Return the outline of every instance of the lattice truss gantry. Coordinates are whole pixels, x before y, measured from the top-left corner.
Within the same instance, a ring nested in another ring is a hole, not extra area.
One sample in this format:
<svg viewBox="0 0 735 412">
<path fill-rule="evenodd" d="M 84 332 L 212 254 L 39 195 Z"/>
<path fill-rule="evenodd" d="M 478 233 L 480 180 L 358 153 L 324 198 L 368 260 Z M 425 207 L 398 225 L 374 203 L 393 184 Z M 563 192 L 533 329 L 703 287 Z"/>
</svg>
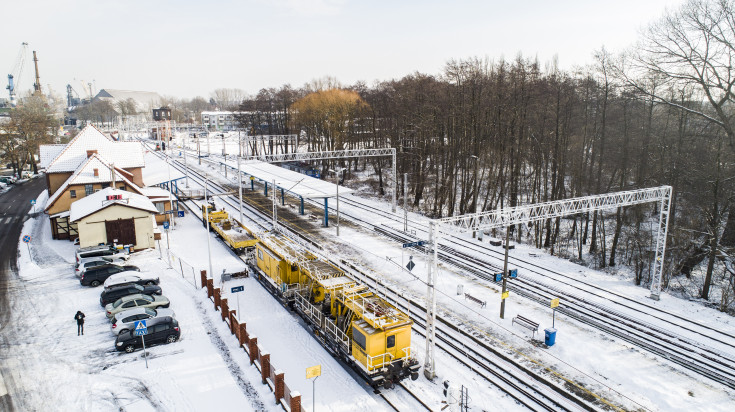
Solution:
<svg viewBox="0 0 735 412">
<path fill-rule="evenodd" d="M 672 190 L 670 185 L 651 188 L 580 197 L 501 209 L 439 219 L 430 221 L 429 240 L 433 247 L 433 263 L 430 267 L 427 282 L 427 342 L 424 374 L 432 380 L 435 375 L 434 363 L 435 319 L 436 307 L 434 286 L 436 282 L 438 270 L 438 260 L 437 247 L 442 233 L 463 233 L 530 223 L 536 221 L 582 213 L 614 209 L 622 207 L 640 204 L 658 202 L 660 210 L 656 237 L 653 278 L 651 284 L 651 298 L 658 300 L 660 295 Z"/>
<path fill-rule="evenodd" d="M 396 213 L 397 189 L 397 157 L 395 148 L 383 148 L 381 149 L 353 149 L 347 150 L 327 151 L 296 153 L 271 154 L 244 156 L 243 160 L 258 160 L 269 163 L 277 163 L 295 161 L 353 158 L 370 157 L 392 157 L 392 212 Z"/>
</svg>

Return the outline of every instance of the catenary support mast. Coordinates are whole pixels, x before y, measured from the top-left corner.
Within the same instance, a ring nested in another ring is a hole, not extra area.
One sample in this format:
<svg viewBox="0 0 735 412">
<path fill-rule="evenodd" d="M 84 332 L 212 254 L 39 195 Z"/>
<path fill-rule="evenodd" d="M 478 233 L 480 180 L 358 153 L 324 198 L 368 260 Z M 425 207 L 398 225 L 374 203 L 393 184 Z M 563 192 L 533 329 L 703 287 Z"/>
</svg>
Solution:
<svg viewBox="0 0 735 412">
<path fill-rule="evenodd" d="M 424 373 L 427 378 L 432 379 L 436 376 L 434 356 L 436 296 L 434 289 L 438 272 L 438 249 L 441 233 L 463 233 L 505 227 L 574 214 L 613 209 L 620 207 L 655 202 L 659 202 L 660 211 L 655 250 L 653 279 L 650 286 L 652 299 L 658 300 L 660 296 L 672 191 L 671 185 L 651 188 L 602 194 L 514 207 L 438 219 L 430 221 L 429 230 L 429 241 L 433 248 L 433 261 L 429 268 L 427 284 L 427 329 L 426 352 Z"/>
</svg>

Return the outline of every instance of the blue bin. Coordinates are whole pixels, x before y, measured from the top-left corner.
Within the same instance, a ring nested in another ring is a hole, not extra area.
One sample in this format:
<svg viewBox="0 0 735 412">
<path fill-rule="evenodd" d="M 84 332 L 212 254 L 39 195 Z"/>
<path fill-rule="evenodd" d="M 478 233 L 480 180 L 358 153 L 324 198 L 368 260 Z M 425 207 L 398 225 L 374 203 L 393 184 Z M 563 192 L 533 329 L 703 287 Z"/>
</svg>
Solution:
<svg viewBox="0 0 735 412">
<path fill-rule="evenodd" d="M 550 347 L 554 345 L 555 343 L 556 336 L 557 330 L 554 328 L 549 328 L 545 329 L 545 342 L 546 346 Z"/>
</svg>

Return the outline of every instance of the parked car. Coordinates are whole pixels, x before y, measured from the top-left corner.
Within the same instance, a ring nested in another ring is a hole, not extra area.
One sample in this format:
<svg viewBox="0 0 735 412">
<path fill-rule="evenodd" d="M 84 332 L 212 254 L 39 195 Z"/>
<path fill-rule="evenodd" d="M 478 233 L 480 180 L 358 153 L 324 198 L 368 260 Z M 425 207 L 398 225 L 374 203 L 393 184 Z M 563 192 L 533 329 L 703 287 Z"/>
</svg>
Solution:
<svg viewBox="0 0 735 412">
<path fill-rule="evenodd" d="M 104 286 L 106 290 L 114 286 L 133 283 L 143 286 L 158 285 L 160 281 L 159 277 L 154 274 L 142 272 L 140 273 L 122 273 L 111 276 L 104 281 Z"/>
<path fill-rule="evenodd" d="M 0 178 L 0 182 L 1 182 L 8 185 L 13 184 L 15 183 L 15 179 L 11 176 L 3 176 L 1 177 Z"/>
<path fill-rule="evenodd" d="M 175 318 L 169 317 L 152 318 L 146 322 L 148 334 L 145 337 L 146 346 L 164 343 L 172 343 L 178 340 L 181 334 L 178 322 Z M 132 330 L 119 334 L 115 343 L 115 348 L 119 351 L 130 353 L 134 352 L 136 348 L 142 347 L 142 337 L 134 335 Z"/>
<path fill-rule="evenodd" d="M 111 264 L 104 265 L 87 269 L 84 273 L 81 274 L 80 280 L 80 284 L 84 286 L 89 286 L 96 287 L 103 283 L 109 277 L 117 273 L 133 271 L 139 271 L 138 267 L 130 265 L 124 265 L 126 266 Z"/>
<path fill-rule="evenodd" d="M 100 246 L 96 246 L 81 248 L 76 251 L 76 261 L 79 262 L 82 258 L 101 257 L 109 257 L 115 259 L 121 259 L 128 260 L 130 256 L 125 250 L 119 249 L 114 249 L 107 245 L 102 245 Z"/>
<path fill-rule="evenodd" d="M 123 311 L 116 314 L 112 321 L 111 328 L 111 332 L 115 335 L 134 329 L 134 322 L 140 320 L 154 319 L 160 317 L 170 317 L 175 318 L 175 314 L 173 310 L 165 308 L 154 309 L 146 308 L 139 308 L 135 308 Z"/>
<path fill-rule="evenodd" d="M 82 259 L 75 264 L 75 273 L 77 277 L 81 277 L 81 274 L 90 268 L 108 264 L 124 265 L 126 260 L 120 259 L 115 259 L 104 256 L 101 257 L 97 257 L 87 258 Z"/>
<path fill-rule="evenodd" d="M 112 303 L 106 305 L 105 307 L 106 315 L 111 321 L 117 313 L 130 309 L 138 307 L 145 307 L 153 309 L 161 307 L 165 308 L 169 307 L 170 303 L 169 299 L 161 295 L 150 295 L 136 294 L 123 297 Z"/>
<path fill-rule="evenodd" d="M 160 287 L 156 285 L 143 286 L 136 284 L 121 284 L 123 285 L 114 286 L 103 291 L 100 296 L 100 305 L 104 307 L 108 304 L 116 301 L 116 300 L 125 296 L 136 294 L 155 295 L 161 295 L 162 291 Z"/>
</svg>

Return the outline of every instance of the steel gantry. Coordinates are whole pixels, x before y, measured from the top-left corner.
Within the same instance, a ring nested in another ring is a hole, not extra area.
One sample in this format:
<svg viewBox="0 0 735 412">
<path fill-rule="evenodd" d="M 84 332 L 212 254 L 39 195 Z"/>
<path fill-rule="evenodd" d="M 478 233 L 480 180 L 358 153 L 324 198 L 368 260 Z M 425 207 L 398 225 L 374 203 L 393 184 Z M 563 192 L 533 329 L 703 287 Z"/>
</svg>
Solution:
<svg viewBox="0 0 735 412">
<path fill-rule="evenodd" d="M 438 272 L 438 247 L 441 233 L 459 233 L 505 227 L 574 214 L 613 209 L 621 207 L 654 202 L 659 202 L 659 221 L 657 230 L 653 277 L 651 285 L 651 299 L 659 300 L 660 295 L 672 189 L 671 185 L 651 188 L 580 197 L 501 209 L 433 220 L 429 221 L 429 241 L 433 248 L 433 262 L 429 267 L 427 283 L 427 339 L 424 372 L 427 378 L 432 379 L 436 376 L 435 372 L 434 353 L 436 306 L 435 286 Z"/>
<path fill-rule="evenodd" d="M 276 163 L 294 161 L 351 158 L 368 157 L 385 157 L 390 156 L 392 160 L 392 212 L 396 213 L 397 179 L 397 161 L 395 148 L 386 148 L 382 149 L 360 149 L 294 153 L 255 155 L 242 157 L 245 161 L 246 159 L 258 160 L 269 163 Z"/>
</svg>

